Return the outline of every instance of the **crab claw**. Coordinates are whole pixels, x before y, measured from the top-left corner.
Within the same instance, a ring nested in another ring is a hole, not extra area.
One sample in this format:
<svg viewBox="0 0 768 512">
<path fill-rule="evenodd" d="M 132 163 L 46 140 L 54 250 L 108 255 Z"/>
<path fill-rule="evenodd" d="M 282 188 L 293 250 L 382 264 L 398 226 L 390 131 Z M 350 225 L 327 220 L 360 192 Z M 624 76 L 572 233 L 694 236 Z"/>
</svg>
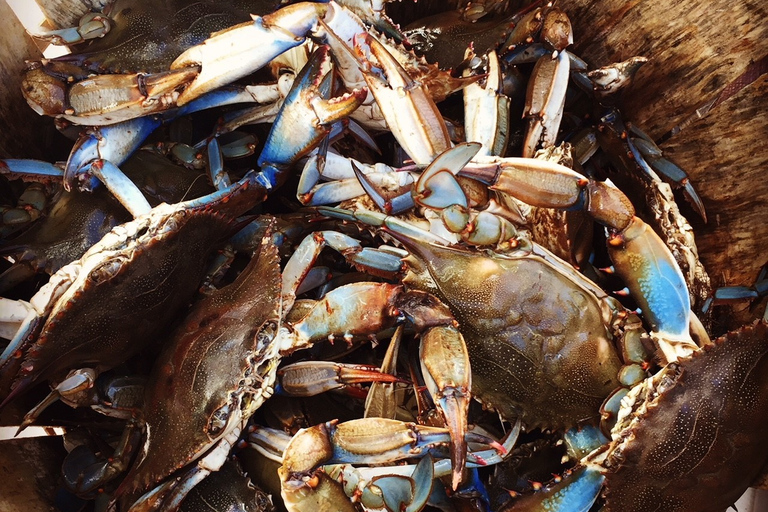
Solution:
<svg viewBox="0 0 768 512">
<path fill-rule="evenodd" d="M 283 463 L 278 472 L 281 483 L 281 494 L 289 512 L 332 509 L 339 510 L 356 510 L 346 498 L 342 486 L 319 468 L 326 464 L 387 463 L 410 458 L 421 458 L 433 452 L 450 439 L 446 429 L 424 426 L 381 418 L 366 418 L 340 423 L 333 421 L 299 431 L 288 444 L 283 455 Z M 417 487 L 422 489 L 426 482 L 419 481 Z"/>
<path fill-rule="evenodd" d="M 444 418 L 451 440 L 452 487 L 455 491 L 461 483 L 463 471 L 466 464 L 467 448 L 464 438 L 467 431 L 467 419 L 470 400 L 471 378 L 469 356 L 462 334 L 453 326 L 438 326 L 427 330 L 422 336 L 421 342 L 420 359 L 425 382 Z"/>
<path fill-rule="evenodd" d="M 397 61 L 377 39 L 366 33 L 361 36 L 385 74 L 388 82 L 372 73 L 370 63 L 364 60 L 360 64 L 364 72 L 364 77 L 379 106 L 388 126 L 399 143 L 414 162 L 420 165 L 428 165 L 436 155 L 451 147 L 451 141 L 444 121 L 434 102 L 425 87 L 412 79 Z"/>
<path fill-rule="evenodd" d="M 367 365 L 357 365 L 331 362 L 327 361 L 305 361 L 292 364 L 284 367 L 278 371 L 279 392 L 284 392 L 292 396 L 313 396 L 326 391 L 343 388 L 350 384 L 369 382 L 402 382 L 402 380 L 392 375 L 380 372 L 376 367 Z"/>
<path fill-rule="evenodd" d="M 587 75 L 593 85 L 594 91 L 600 96 L 605 96 L 616 92 L 630 83 L 641 66 L 645 64 L 649 59 L 641 56 L 636 56 L 622 62 L 617 63 L 588 72 Z"/>
<path fill-rule="evenodd" d="M 667 361 L 675 361 L 679 357 L 686 356 L 697 349 L 689 335 L 690 317 L 690 298 L 681 272 L 669 250 L 660 238 L 649 226 L 637 217 L 633 217 L 630 223 L 620 232 L 613 234 L 608 240 L 608 251 L 617 271 L 624 279 L 633 296 L 638 302 L 653 330 L 652 334 Z"/>
<path fill-rule="evenodd" d="M 284 7 L 273 13 L 262 17 L 254 16 L 252 21 L 215 33 L 204 42 L 185 51 L 171 65 L 171 70 L 189 66 L 201 66 L 200 72 L 191 84 L 182 92 L 177 101 L 180 106 L 205 93 L 257 71 L 273 59 L 287 50 L 302 43 L 307 35 L 315 29 L 319 18 L 323 17 L 329 8 L 325 4 L 303 2 Z"/>
<path fill-rule="evenodd" d="M 367 95 L 366 90 L 356 90 L 335 98 L 329 98 L 331 92 L 332 74 L 328 72 L 330 58 L 327 46 L 319 46 L 294 82 L 274 123 L 258 161 L 269 187 L 277 186 L 282 179 L 281 172 L 309 152 L 325 137 L 329 134 L 334 123 L 348 116 L 360 105 Z M 297 130 L 295 126 L 303 126 L 303 130 Z"/>
<path fill-rule="evenodd" d="M 465 125 L 466 140 L 482 142 L 482 155 L 501 155 L 506 149 L 509 131 L 509 111 L 510 99 L 502 93 L 502 74 L 497 54 L 494 50 L 487 54 L 488 62 L 488 76 L 484 85 L 473 83 L 464 88 Z"/>
<path fill-rule="evenodd" d="M 570 62 L 566 51 L 562 51 L 552 58 L 545 56 L 538 60 L 535 67 L 527 90 L 524 117 L 528 118 L 529 124 L 524 142 L 523 157 L 532 157 L 540 142 L 546 147 L 554 144 L 562 117 L 570 68 Z"/>
<path fill-rule="evenodd" d="M 176 91 L 195 77 L 198 72 L 194 67 L 146 75 L 140 74 L 116 74 L 98 75 L 84 79 L 71 86 L 68 92 L 68 107 L 62 113 L 64 117 L 75 122 L 82 122 L 86 119 L 97 125 L 109 124 L 150 114 L 167 109 L 169 105 L 173 105 L 176 98 Z"/>
<path fill-rule="evenodd" d="M 515 501 L 511 508 L 505 509 L 509 512 L 588 512 L 598 496 L 605 478 L 597 468 L 581 466 L 568 474 L 561 480 L 533 494 L 525 496 Z"/>
<path fill-rule="evenodd" d="M 148 212 L 151 208 L 141 191 L 118 168 L 144 141 L 162 122 L 150 117 L 141 117 L 113 125 L 92 129 L 80 137 L 71 151 L 64 172 L 64 188 L 70 190 L 74 185 L 83 190 L 92 190 L 96 184 L 94 180 L 99 179 L 135 217 Z"/>
<path fill-rule="evenodd" d="M 44 161 L 21 159 L 0 159 L 0 174 L 8 176 L 9 179 L 21 179 L 25 181 L 38 181 L 43 182 L 62 178 L 63 174 L 62 170 L 57 166 Z"/>
</svg>

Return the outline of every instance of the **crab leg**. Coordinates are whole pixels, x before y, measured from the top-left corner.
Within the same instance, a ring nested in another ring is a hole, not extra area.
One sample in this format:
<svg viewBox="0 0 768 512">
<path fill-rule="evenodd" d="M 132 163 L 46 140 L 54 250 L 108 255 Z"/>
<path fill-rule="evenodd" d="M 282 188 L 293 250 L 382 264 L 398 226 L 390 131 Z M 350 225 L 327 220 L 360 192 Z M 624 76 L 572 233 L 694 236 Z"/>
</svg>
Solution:
<svg viewBox="0 0 768 512">
<path fill-rule="evenodd" d="M 418 167 L 412 165 L 399 168 L 393 168 L 383 163 L 365 164 L 351 158 L 345 158 L 330 150 L 325 156 L 325 161 L 317 154 L 311 156 L 304 166 L 297 191 L 297 197 L 302 204 L 313 206 L 334 204 L 363 195 L 367 193 L 380 208 L 391 214 L 401 213 L 415 206 L 410 194 L 414 179 L 412 171 Z M 322 183 L 318 183 L 322 178 L 333 181 Z"/>
<path fill-rule="evenodd" d="M 457 489 L 462 479 L 462 471 L 466 463 L 466 446 L 456 440 L 462 433 L 467 431 L 467 419 L 470 400 L 471 376 L 468 351 L 462 336 L 455 326 L 439 326 L 428 330 L 422 336 L 420 348 L 420 361 L 425 382 L 452 436 L 451 447 L 452 445 L 451 458 L 454 469 L 452 475 L 452 489 Z"/>
<path fill-rule="evenodd" d="M 393 383 L 375 382 L 371 385 L 366 397 L 364 417 L 379 417 L 391 419 L 395 419 L 397 414 L 397 405 L 395 399 L 395 388 Z M 381 373 L 388 373 L 394 375 L 396 370 L 396 365 L 402 338 L 403 326 L 399 324 L 392 336 L 380 368 Z"/>
<path fill-rule="evenodd" d="M 622 277 L 641 308 L 653 331 L 659 347 L 668 361 L 674 361 L 680 356 L 686 355 L 697 348 L 689 336 L 690 316 L 690 301 L 684 277 L 672 254 L 656 233 L 644 222 L 634 215 L 634 208 L 623 193 L 608 183 L 591 180 L 562 165 L 541 160 L 524 158 L 505 158 L 501 159 L 488 159 L 486 165 L 478 162 L 465 167 L 462 174 L 487 182 L 491 189 L 503 192 L 534 206 L 567 209 L 583 209 L 609 229 L 608 250 L 617 272 Z M 496 172 L 490 168 L 497 165 Z"/>
<path fill-rule="evenodd" d="M 389 511 L 420 510 L 426 498 L 414 498 L 414 491 L 428 495 L 430 504 L 434 504 L 435 493 L 430 494 L 434 479 L 451 475 L 452 465 L 449 459 L 437 459 L 433 461 L 430 454 L 420 460 L 418 464 L 400 464 L 396 466 L 382 467 L 353 466 L 348 463 L 322 466 L 325 472 L 331 479 L 342 483 L 344 495 L 359 501 L 367 508 L 380 509 L 386 507 Z M 279 430 L 257 426 L 248 435 L 249 446 L 270 460 L 282 463 L 284 455 L 292 437 Z M 519 419 L 514 427 L 503 440 L 500 447 L 496 445 L 487 449 L 470 452 L 467 467 L 473 469 L 502 462 L 507 454 L 511 453 L 521 428 Z M 326 490 L 306 485 L 301 494 L 297 493 L 293 497 L 299 496 L 296 507 L 309 507 L 314 500 L 327 499 L 331 496 L 341 497 L 339 490 L 332 482 Z M 334 510 L 346 503 L 346 497 L 333 503 Z M 289 508 L 292 512 L 302 508 Z M 315 431 L 322 427 L 314 427 Z M 424 466 L 432 466 L 431 470 Z"/>
<path fill-rule="evenodd" d="M 663 157 L 661 149 L 644 133 L 633 124 L 629 129 L 639 137 L 629 137 L 626 141 L 637 163 L 645 170 L 645 165 L 649 165 L 653 170 L 670 180 L 676 187 L 681 187 L 686 197 L 703 220 L 707 222 L 706 211 L 702 200 L 694 188 L 686 172 L 677 165 Z"/>
<path fill-rule="evenodd" d="M 303 43 L 306 36 L 316 28 L 318 19 L 324 16 L 328 9 L 325 4 L 303 2 L 284 7 L 273 13 L 265 16 L 253 16 L 253 22 L 244 23 L 216 33 L 204 42 L 185 51 L 171 65 L 171 69 L 178 69 L 191 66 L 200 66 L 200 71 L 191 84 L 184 89 L 176 102 L 180 106 L 205 93 L 243 77 L 261 68 L 273 59 L 287 50 Z"/>
<path fill-rule="evenodd" d="M 111 19 L 107 16 L 101 13 L 89 12 L 82 16 L 77 27 L 68 27 L 56 30 L 51 30 L 41 26 L 34 30 L 29 32 L 32 37 L 46 40 L 55 45 L 69 45 L 81 43 L 88 40 L 102 37 L 110 31 L 112 24 Z"/>
<path fill-rule="evenodd" d="M 278 385 L 277 392 L 283 392 L 292 396 L 313 396 L 330 390 L 341 389 L 350 384 L 369 382 L 403 382 L 393 375 L 379 372 L 376 367 L 368 365 L 359 365 L 318 361 L 303 361 L 286 366 L 277 371 Z"/>
<path fill-rule="evenodd" d="M 279 470 L 283 499 L 290 512 L 331 509 L 344 510 L 354 510 L 351 504 L 346 508 L 342 508 L 348 501 L 342 487 L 335 482 L 324 472 L 318 469 L 321 465 L 348 463 L 384 463 L 427 455 L 449 439 L 448 430 L 381 418 L 366 418 L 340 423 L 334 421 L 299 431 L 286 446 L 283 456 L 283 464 Z M 468 433 L 468 440 L 478 437 L 477 442 L 488 443 L 488 439 Z M 416 483 L 417 488 L 430 485 L 419 476 Z M 431 481 L 431 471 L 424 473 L 423 479 Z M 429 497 L 427 492 L 423 502 Z M 420 510 L 415 507 L 407 510 Z"/>
<path fill-rule="evenodd" d="M 400 259 L 394 255 L 371 248 L 364 248 L 356 239 L 334 231 L 321 231 L 306 237 L 299 245 L 286 265 L 283 274 L 283 305 L 287 310 L 291 308 L 295 299 L 295 291 L 304 279 L 312 264 L 326 245 L 341 253 L 352 263 L 356 265 L 364 265 L 377 268 L 380 272 L 392 274 L 398 272 L 401 266 Z"/>
<path fill-rule="evenodd" d="M 0 162 L 0 174 L 8 176 L 9 179 L 21 179 L 27 181 L 37 181 L 46 182 L 55 179 L 61 179 L 63 176 L 63 172 L 59 166 L 46 162 L 37 160 L 15 159 L 2 159 Z"/>
</svg>

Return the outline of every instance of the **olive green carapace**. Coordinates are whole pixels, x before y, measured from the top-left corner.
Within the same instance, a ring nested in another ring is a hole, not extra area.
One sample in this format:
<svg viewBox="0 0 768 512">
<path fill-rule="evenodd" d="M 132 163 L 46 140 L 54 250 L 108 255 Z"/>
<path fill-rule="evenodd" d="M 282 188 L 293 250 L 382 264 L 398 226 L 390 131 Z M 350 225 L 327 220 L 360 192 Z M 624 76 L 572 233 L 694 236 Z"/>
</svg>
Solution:
<svg viewBox="0 0 768 512">
<path fill-rule="evenodd" d="M 148 381 L 142 418 L 147 426 L 143 453 L 123 483 L 123 490 L 130 492 L 145 491 L 188 463 L 201 457 L 233 427 L 230 417 L 248 417 L 252 401 L 254 409 L 268 396 L 266 388 L 273 386 L 277 362 L 277 347 L 272 343 L 279 321 L 281 279 L 277 249 L 266 236 L 258 253 L 233 283 L 214 292 L 197 302 L 172 334 L 154 367 Z"/>
<path fill-rule="evenodd" d="M 721 512 L 735 502 L 751 483 L 768 459 L 768 439 L 765 435 L 765 426 L 768 422 L 768 323 L 759 323 L 729 334 L 680 363 L 677 381 L 659 396 L 629 435 L 635 438 L 605 462 L 607 468 L 606 510 L 628 512 Z"/>
<path fill-rule="evenodd" d="M 520 417 L 528 427 L 565 428 L 596 418 L 603 400 L 618 386 L 617 374 L 621 365 L 613 347 L 613 341 L 604 317 L 605 305 L 595 288 L 575 273 L 565 273 L 562 268 L 536 255 L 490 257 L 478 252 L 463 251 L 403 240 L 409 250 L 419 256 L 406 259 L 410 271 L 404 282 L 416 288 L 434 293 L 450 307 L 459 323 L 470 354 L 473 395 L 508 418 Z"/>
<path fill-rule="evenodd" d="M 86 267 L 82 275 L 55 306 L 35 344 L 27 351 L 19 378 L 20 384 L 26 385 L 48 379 L 60 380 L 73 368 L 85 367 L 112 368 L 157 339 L 159 335 L 193 296 L 205 273 L 208 255 L 213 251 L 222 232 L 232 229 L 230 220 L 210 210 L 198 213 L 178 211 L 169 216 L 161 226 L 148 225 L 145 234 L 129 241 L 126 247 L 103 252 L 91 251 L 97 263 Z"/>
</svg>

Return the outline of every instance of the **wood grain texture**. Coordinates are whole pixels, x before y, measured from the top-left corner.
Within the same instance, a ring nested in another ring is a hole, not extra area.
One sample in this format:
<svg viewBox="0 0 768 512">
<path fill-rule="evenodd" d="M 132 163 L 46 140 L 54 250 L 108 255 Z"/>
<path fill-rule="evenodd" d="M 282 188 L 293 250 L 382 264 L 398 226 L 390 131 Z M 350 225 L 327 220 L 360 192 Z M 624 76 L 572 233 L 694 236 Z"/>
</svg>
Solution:
<svg viewBox="0 0 768 512">
<path fill-rule="evenodd" d="M 655 0 L 569 0 L 562 5 L 574 23 L 574 51 L 595 68 L 640 54 L 651 59 L 638 73 L 636 82 L 626 91 L 625 112 L 627 117 L 642 125 L 651 136 L 659 137 L 720 92 L 725 86 L 744 71 L 752 61 L 760 59 L 768 53 L 768 22 L 768 10 L 761 0 L 715 1 L 686 0 L 675 2 L 663 2 Z"/>
<path fill-rule="evenodd" d="M 55 458 L 52 453 L 60 451 L 60 439 L 27 439 L 19 441 L 2 440 L 3 447 L 0 451 L 0 512 L 51 512 L 52 508 L 53 496 L 59 476 L 55 465 L 50 463 L 51 459 L 57 461 L 61 460 L 59 453 Z"/>
<path fill-rule="evenodd" d="M 60 472 L 65 452 L 62 446 L 61 438 L 43 437 L 16 440 L 0 439 L 0 512 L 50 512 L 54 510 L 52 506 L 57 488 L 60 484 Z M 18 425 L 26 410 L 16 404 L 11 404 L 0 413 L 0 425 Z"/>
<path fill-rule="evenodd" d="M 0 48 L 0 119 L 3 129 L 0 135 L 0 158 L 39 157 L 39 149 L 42 143 L 43 125 L 50 124 L 50 120 L 43 120 L 28 107 L 21 93 L 21 79 L 25 68 L 24 59 L 40 59 L 40 52 L 27 35 L 7 3 L 3 1 L 0 5 L 0 32 L 3 43 Z"/>
<path fill-rule="evenodd" d="M 702 258 L 710 269 L 710 275 L 717 285 L 749 285 L 756 278 L 760 267 L 768 261 L 768 181 L 766 177 L 768 154 L 762 147 L 768 132 L 768 73 L 738 93 L 691 128 L 670 139 L 664 148 L 672 159 L 688 171 L 703 197 L 709 213 L 710 222 L 705 226 L 697 226 L 697 240 Z"/>
<path fill-rule="evenodd" d="M 636 55 L 647 56 L 651 61 L 639 70 L 634 82 L 623 95 L 622 103 L 626 118 L 636 123 L 654 138 L 663 136 L 708 102 L 715 100 L 728 85 L 734 83 L 750 65 L 768 55 L 768 7 L 760 0 L 714 1 L 686 0 L 675 2 L 651 0 L 569 0 L 561 4 L 574 24 L 575 52 L 595 68 Z M 710 221 L 706 225 L 693 215 L 688 216 L 694 227 L 700 256 L 715 285 L 752 285 L 762 265 L 768 261 L 768 180 L 764 177 L 768 163 L 768 152 L 763 149 L 768 130 L 768 75 L 764 74 L 710 111 L 707 116 L 692 123 L 661 145 L 668 157 L 688 172 L 707 209 Z M 753 315 L 740 306 L 725 327 L 732 327 Z"/>
</svg>

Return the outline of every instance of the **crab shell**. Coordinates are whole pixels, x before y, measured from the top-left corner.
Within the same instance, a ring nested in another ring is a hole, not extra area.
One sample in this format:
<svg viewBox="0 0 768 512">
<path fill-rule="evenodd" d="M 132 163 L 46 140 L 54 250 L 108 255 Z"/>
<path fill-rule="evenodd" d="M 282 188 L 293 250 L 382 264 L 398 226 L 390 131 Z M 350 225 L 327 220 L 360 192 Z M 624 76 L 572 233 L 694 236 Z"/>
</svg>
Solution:
<svg viewBox="0 0 768 512">
<path fill-rule="evenodd" d="M 146 390 L 143 417 L 146 427 L 146 438 L 140 459 L 125 479 L 118 493 L 144 491 L 184 466 L 201 457 L 229 433 L 238 428 L 271 393 L 278 362 L 276 345 L 272 343 L 279 319 L 280 288 L 281 282 L 277 250 L 268 235 L 262 242 L 261 249 L 234 283 L 218 290 L 197 303 L 174 332 L 154 366 Z"/>
<path fill-rule="evenodd" d="M 408 286 L 433 293 L 448 305 L 460 324 L 469 352 L 472 371 L 473 395 L 508 418 L 519 417 L 528 427 L 561 428 L 594 418 L 606 396 L 619 385 L 616 377 L 621 364 L 614 348 L 610 328 L 612 320 L 612 303 L 598 287 L 539 247 L 539 254 L 524 251 L 494 257 L 478 252 L 437 246 L 392 233 L 412 254 L 405 259 L 409 272 L 403 281 Z"/>
<path fill-rule="evenodd" d="M 18 374 L 7 402 L 42 380 L 60 381 L 72 368 L 92 367 L 102 371 L 115 367 L 153 342 L 169 325 L 194 294 L 206 271 L 207 257 L 233 230 L 235 218 L 263 199 L 264 189 L 245 180 L 222 197 L 218 196 L 205 201 L 194 200 L 176 205 L 161 204 L 145 215 L 115 228 L 85 253 L 81 259 L 63 267 L 51 280 L 65 291 L 40 308 L 50 312 L 42 325 L 29 335 L 27 343 L 2 370 L 3 376 Z"/>
<path fill-rule="evenodd" d="M 131 221 L 131 216 L 105 188 L 101 187 L 89 194 L 64 191 L 49 214 L 13 240 L 0 242 L 0 256 L 11 255 L 19 261 L 25 262 L 35 271 L 44 270 L 49 273 L 55 273 L 63 266 L 82 257 L 85 252 L 116 226 Z M 144 193 L 153 207 L 162 202 L 173 204 L 186 199 L 196 198 L 213 191 L 205 181 L 198 179 L 200 174 L 177 165 L 158 153 L 140 150 L 122 166 L 122 170 Z"/>
<path fill-rule="evenodd" d="M 606 510 L 629 512 L 653 510 L 659 512 L 721 512 L 734 503 L 755 478 L 768 459 L 768 439 L 765 435 L 765 426 L 768 422 L 768 324 L 762 322 L 730 333 L 675 366 L 668 367 L 661 383 L 663 389 L 632 422 L 612 445 L 603 464 L 606 469 Z"/>
</svg>

